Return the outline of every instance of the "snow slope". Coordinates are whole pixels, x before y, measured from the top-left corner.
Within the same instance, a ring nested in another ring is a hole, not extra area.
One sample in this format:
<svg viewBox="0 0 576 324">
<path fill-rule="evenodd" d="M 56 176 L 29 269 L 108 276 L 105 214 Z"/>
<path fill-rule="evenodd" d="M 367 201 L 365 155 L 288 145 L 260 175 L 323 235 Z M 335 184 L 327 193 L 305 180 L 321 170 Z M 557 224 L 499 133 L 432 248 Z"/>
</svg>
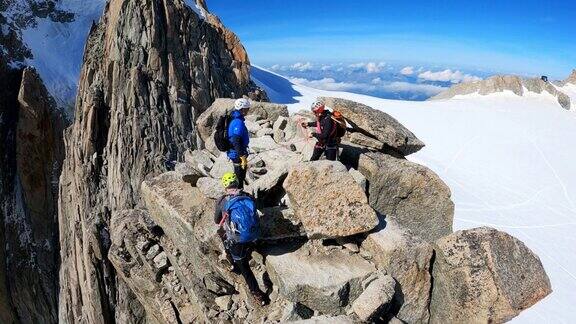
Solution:
<svg viewBox="0 0 576 324">
<path fill-rule="evenodd" d="M 253 66 L 252 73 L 254 81 L 268 91 L 272 101 L 288 104 L 290 112 L 307 109 L 317 96 L 335 96 L 357 101 L 386 112 L 395 117 L 428 145 L 422 151 L 408 157 L 413 161 L 426 165 L 435 171 L 451 188 L 455 205 L 455 230 L 471 228 L 486 225 L 505 231 L 523 241 L 540 257 L 551 280 L 554 292 L 535 306 L 521 313 L 513 323 L 571 323 L 576 315 L 576 308 L 572 305 L 576 299 L 576 205 L 576 151 L 573 146 L 576 135 L 576 115 L 561 108 L 554 97 L 548 94 L 536 94 L 520 97 L 510 93 L 500 93 L 487 96 L 470 95 L 442 101 L 418 102 L 388 100 L 348 93 L 317 90 L 294 84 L 277 74 Z"/>
<path fill-rule="evenodd" d="M 61 107 L 68 108 L 67 114 L 72 114 L 70 106 L 74 100 L 83 57 L 84 47 L 88 34 L 93 22 L 97 22 L 103 11 L 106 0 L 93 0 L 89 1 L 79 0 L 62 0 L 56 4 L 58 9 L 74 14 L 74 22 L 57 22 L 48 18 L 41 18 L 35 17 L 36 24 L 21 30 L 23 43 L 31 50 L 33 58 L 26 60 L 23 64 L 36 67 L 51 94 L 55 97 Z M 22 1 L 23 5 L 17 7 L 21 10 L 28 10 Z"/>
</svg>

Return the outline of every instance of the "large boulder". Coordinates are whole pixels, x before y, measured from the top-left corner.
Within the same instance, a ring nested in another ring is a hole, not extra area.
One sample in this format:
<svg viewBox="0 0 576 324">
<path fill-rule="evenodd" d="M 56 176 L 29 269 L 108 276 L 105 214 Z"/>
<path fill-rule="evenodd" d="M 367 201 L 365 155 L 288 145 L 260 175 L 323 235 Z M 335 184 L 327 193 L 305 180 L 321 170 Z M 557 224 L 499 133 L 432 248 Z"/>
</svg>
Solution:
<svg viewBox="0 0 576 324">
<path fill-rule="evenodd" d="M 433 254 L 433 246 L 392 222 L 384 223 L 383 228 L 367 236 L 362 245 L 362 249 L 366 250 L 372 256 L 372 260 L 380 270 L 384 270 L 399 282 L 399 291 L 396 297 L 396 303 L 401 305 L 397 318 L 407 323 L 428 323 L 429 317 L 428 307 L 430 300 L 431 279 L 430 270 Z"/>
<path fill-rule="evenodd" d="M 250 184 L 249 186 L 245 187 L 245 191 L 252 194 L 257 199 L 261 206 L 276 206 L 286 194 L 286 193 L 282 185 L 288 174 L 288 167 L 285 165 L 268 172 Z"/>
<path fill-rule="evenodd" d="M 200 189 L 184 182 L 176 172 L 167 172 L 157 177 L 149 179 L 143 182 L 141 189 L 143 198 L 146 206 L 153 220 L 168 233 L 173 240 L 180 245 L 184 246 L 192 240 L 203 240 L 204 228 L 204 222 L 210 223 L 214 226 L 211 219 L 205 215 L 211 215 L 214 209 L 214 202 L 203 194 L 201 193 Z M 211 229 L 215 234 L 215 228 Z M 203 181 L 204 177 L 198 181 Z"/>
<path fill-rule="evenodd" d="M 183 322 L 190 323 L 198 321 L 208 321 L 201 303 L 190 302 L 197 299 L 194 290 L 187 291 L 180 281 L 174 268 L 166 256 L 174 251 L 164 251 L 165 246 L 160 246 L 158 236 L 152 233 L 151 228 L 147 225 L 151 222 L 148 213 L 143 210 L 125 210 L 114 214 L 111 221 L 111 244 L 108 256 L 119 276 L 130 288 L 153 321 L 159 323 L 170 323 Z"/>
<path fill-rule="evenodd" d="M 325 314 L 340 314 L 348 303 L 356 299 L 362 293 L 362 281 L 375 271 L 374 266 L 357 255 L 350 255 L 340 250 L 333 251 L 329 254 L 317 253 L 311 253 L 303 247 L 293 252 L 287 252 L 283 251 L 278 253 L 272 252 L 266 258 L 266 266 L 273 282 L 278 286 L 280 295 L 290 301 L 299 303 Z"/>
<path fill-rule="evenodd" d="M 355 132 L 360 132 L 381 142 L 404 155 L 408 155 L 418 151 L 425 146 L 415 135 L 395 119 L 384 112 L 353 101 L 337 98 L 324 97 L 319 99 L 329 107 L 341 112 Z"/>
<path fill-rule="evenodd" d="M 292 167 L 285 181 L 284 186 L 296 215 L 301 221 L 305 230 L 310 238 L 334 238 L 348 236 L 369 231 L 378 224 L 378 219 L 374 210 L 370 207 L 365 192 L 348 172 L 345 166 L 339 162 L 325 161 L 317 161 L 298 164 Z"/>
<path fill-rule="evenodd" d="M 280 146 L 274 141 L 272 137 L 268 136 L 262 136 L 264 137 L 252 138 L 250 141 L 250 146 L 249 144 L 250 149 L 257 153 L 263 152 L 266 151 L 271 151 L 280 148 Z"/>
<path fill-rule="evenodd" d="M 376 321 L 382 318 L 388 312 L 392 305 L 392 301 L 395 293 L 396 281 L 391 276 L 387 275 L 378 278 L 371 282 L 359 297 L 356 299 L 352 305 L 352 309 L 362 321 Z"/>
<path fill-rule="evenodd" d="M 259 153 L 258 155 L 265 164 L 269 170 L 280 169 L 284 167 L 291 166 L 296 164 L 301 161 L 302 158 L 301 155 L 294 152 L 282 146 L 281 146 L 273 150 L 266 150 Z"/>
<path fill-rule="evenodd" d="M 437 241 L 436 246 L 436 257 L 433 268 L 434 281 L 431 304 L 431 323 L 502 323 L 508 321 L 552 292 L 550 282 L 538 257 L 520 241 L 506 233 L 491 228 L 483 227 L 469 230 L 459 231 Z"/>
<path fill-rule="evenodd" d="M 217 199 L 222 196 L 225 192 L 220 180 L 215 178 L 207 177 L 202 177 L 197 180 L 196 186 L 205 197 L 212 199 Z"/>
<path fill-rule="evenodd" d="M 220 98 L 215 100 L 211 106 L 198 117 L 197 122 L 197 129 L 201 139 L 205 142 L 211 137 L 217 122 L 220 117 L 233 110 L 235 99 L 224 98 Z M 276 121 L 279 116 L 288 117 L 287 105 L 283 105 L 260 102 L 252 102 L 252 107 L 250 110 L 249 115 L 256 115 L 263 119 L 267 119 L 271 121 Z"/>
<path fill-rule="evenodd" d="M 211 154 L 206 151 L 202 150 L 187 150 L 184 155 L 185 159 L 185 162 L 198 169 L 199 170 L 211 169 L 214 165 L 214 162 L 211 156 Z"/>
<path fill-rule="evenodd" d="M 221 153 L 217 159 L 215 161 L 210 171 L 210 176 L 214 178 L 219 179 L 226 173 L 230 172 L 234 172 L 234 167 L 232 162 L 228 158 L 226 154 L 227 153 Z"/>
<path fill-rule="evenodd" d="M 423 166 L 404 159 L 377 152 L 360 153 L 357 163 L 359 171 L 367 178 L 369 185 L 369 197 L 370 205 L 378 212 L 385 215 L 410 231 L 426 240 L 431 242 L 452 232 L 454 208 L 449 187 L 431 170 Z"/>
<path fill-rule="evenodd" d="M 302 229 L 300 221 L 295 216 L 293 210 L 286 207 L 277 206 L 262 209 L 262 216 L 260 217 L 261 235 L 261 239 L 266 240 L 275 240 L 300 237 L 306 235 L 303 229 Z"/>
</svg>

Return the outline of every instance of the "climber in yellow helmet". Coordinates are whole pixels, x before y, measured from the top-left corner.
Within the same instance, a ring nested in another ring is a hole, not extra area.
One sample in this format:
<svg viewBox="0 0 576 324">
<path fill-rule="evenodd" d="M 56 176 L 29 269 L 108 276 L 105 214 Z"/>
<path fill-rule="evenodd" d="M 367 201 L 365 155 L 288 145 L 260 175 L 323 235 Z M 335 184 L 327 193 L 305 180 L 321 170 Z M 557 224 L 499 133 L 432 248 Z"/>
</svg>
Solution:
<svg viewBox="0 0 576 324">
<path fill-rule="evenodd" d="M 265 294 L 260 289 L 253 273 L 250 268 L 249 263 L 254 244 L 260 238 L 260 225 L 256 207 L 256 203 L 253 197 L 239 188 L 240 183 L 238 178 L 235 173 L 230 172 L 223 175 L 221 182 L 226 192 L 216 203 L 214 218 L 215 223 L 219 225 L 219 234 L 223 241 L 227 258 L 230 262 L 232 266 L 230 270 L 235 272 L 239 271 L 245 279 L 249 289 L 257 302 L 263 306 L 267 304 L 268 300 Z"/>
</svg>

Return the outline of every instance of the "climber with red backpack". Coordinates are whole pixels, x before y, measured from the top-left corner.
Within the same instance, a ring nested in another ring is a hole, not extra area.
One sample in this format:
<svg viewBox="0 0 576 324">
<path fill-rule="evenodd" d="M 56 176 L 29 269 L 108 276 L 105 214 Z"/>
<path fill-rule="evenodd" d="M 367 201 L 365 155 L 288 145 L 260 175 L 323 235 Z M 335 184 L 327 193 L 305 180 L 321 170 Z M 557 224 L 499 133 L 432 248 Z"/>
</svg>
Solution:
<svg viewBox="0 0 576 324">
<path fill-rule="evenodd" d="M 327 160 L 335 161 L 337 158 L 341 136 L 342 138 L 345 134 L 346 130 L 346 123 L 341 113 L 337 112 L 331 112 L 327 110 L 323 102 L 317 101 L 310 107 L 316 117 L 317 121 L 308 123 L 302 123 L 302 127 L 316 127 L 316 132 L 312 133 L 311 136 L 316 138 L 318 141 L 314 148 L 313 154 L 310 160 L 315 161 L 319 160 L 323 153 L 325 155 Z"/>
<path fill-rule="evenodd" d="M 257 302 L 263 306 L 267 304 L 268 300 L 266 296 L 259 287 L 258 283 L 249 265 L 251 254 L 254 248 L 254 243 L 260 238 L 260 224 L 257 212 L 255 199 L 250 195 L 239 188 L 239 180 L 234 173 L 229 172 L 223 175 L 221 181 L 226 193 L 216 202 L 214 218 L 215 223 L 220 225 L 219 234 L 223 241 L 225 249 L 226 257 L 231 265 L 230 270 L 234 272 L 239 271 L 244 278 L 250 291 Z"/>
</svg>

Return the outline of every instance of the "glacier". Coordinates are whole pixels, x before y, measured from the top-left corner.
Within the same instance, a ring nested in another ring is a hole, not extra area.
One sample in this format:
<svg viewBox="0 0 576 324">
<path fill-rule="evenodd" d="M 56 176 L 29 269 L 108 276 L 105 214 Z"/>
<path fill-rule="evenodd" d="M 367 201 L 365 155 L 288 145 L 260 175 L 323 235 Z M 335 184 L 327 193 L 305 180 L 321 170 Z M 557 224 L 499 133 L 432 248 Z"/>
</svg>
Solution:
<svg viewBox="0 0 576 324">
<path fill-rule="evenodd" d="M 547 93 L 537 94 L 530 92 L 520 97 L 510 92 L 496 93 L 485 96 L 474 94 L 436 101 L 416 102 L 381 99 L 352 93 L 319 90 L 296 84 L 282 76 L 258 67 L 252 67 L 253 80 L 267 91 L 272 101 L 287 104 L 291 112 L 307 109 L 316 98 L 322 96 L 339 97 L 356 101 L 386 112 L 397 119 L 426 143 L 426 147 L 407 158 L 413 161 L 427 166 L 436 172 L 451 188 L 455 205 L 454 230 L 460 230 L 483 226 L 490 226 L 506 232 L 520 239 L 539 256 L 550 278 L 554 292 L 536 305 L 522 312 L 512 323 L 571 323 L 576 313 L 572 304 L 576 297 L 576 180 L 574 140 L 576 136 L 576 114 L 561 107 L 554 96 Z"/>
</svg>

